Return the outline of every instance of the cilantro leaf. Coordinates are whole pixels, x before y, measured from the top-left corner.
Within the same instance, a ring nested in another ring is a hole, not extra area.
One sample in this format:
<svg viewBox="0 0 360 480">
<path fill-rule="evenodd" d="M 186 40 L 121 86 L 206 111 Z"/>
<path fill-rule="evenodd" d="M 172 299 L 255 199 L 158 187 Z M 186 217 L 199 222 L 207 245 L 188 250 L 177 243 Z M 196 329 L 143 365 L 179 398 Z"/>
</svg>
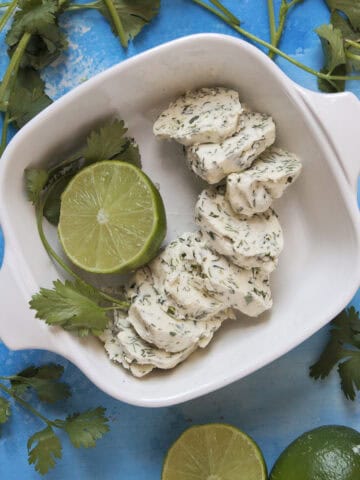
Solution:
<svg viewBox="0 0 360 480">
<path fill-rule="evenodd" d="M 331 23 L 333 27 L 341 30 L 344 39 L 357 40 L 359 37 L 359 33 L 356 32 L 352 27 L 348 20 L 341 15 L 336 11 L 334 11 L 331 16 Z"/>
<path fill-rule="evenodd" d="M 27 444 L 28 452 L 28 461 L 30 465 L 34 464 L 36 471 L 43 475 L 55 466 L 56 460 L 62 458 L 62 447 L 59 439 L 50 426 L 36 433 L 30 437 Z"/>
<path fill-rule="evenodd" d="M 337 28 L 341 30 L 345 44 L 345 51 L 347 59 L 348 66 L 348 70 L 359 71 L 360 69 L 360 36 L 359 32 L 355 31 L 347 19 L 345 18 L 336 11 L 331 14 L 331 22 L 335 28 Z"/>
<path fill-rule="evenodd" d="M 106 409 L 99 407 L 80 414 L 74 414 L 67 417 L 64 424 L 64 430 L 68 433 L 71 443 L 77 448 L 82 447 L 87 448 L 96 446 L 96 440 L 100 439 L 105 433 L 109 431 L 108 420 L 105 414 Z"/>
<path fill-rule="evenodd" d="M 12 390 L 18 395 L 22 395 L 27 388 L 33 388 L 40 400 L 47 403 L 53 403 L 67 398 L 71 395 L 69 387 L 66 383 L 58 382 L 63 373 L 63 366 L 51 363 L 39 367 L 31 366 L 20 372 L 11 379 Z"/>
<path fill-rule="evenodd" d="M 0 398 L 0 424 L 5 424 L 8 420 L 11 414 L 10 405 L 10 404 L 5 398 L 1 397 Z"/>
<path fill-rule="evenodd" d="M 125 46 L 127 46 L 130 39 L 133 39 L 140 33 L 144 26 L 148 24 L 157 14 L 160 7 L 160 0 L 110 0 L 120 19 L 124 30 L 126 43 Z M 116 36 L 117 32 L 112 14 L 104 1 L 100 0 L 97 2 L 99 11 L 105 16 L 109 22 Z"/>
<path fill-rule="evenodd" d="M 325 64 L 321 72 L 336 75 L 346 75 L 346 63 L 347 63 L 344 46 L 343 38 L 341 30 L 337 28 L 335 28 L 331 25 L 323 25 L 317 28 L 316 32 L 320 37 L 325 58 Z M 341 80 L 336 81 L 332 80 L 319 79 L 318 83 L 321 90 L 328 92 L 339 92 L 345 90 L 345 81 Z"/>
<path fill-rule="evenodd" d="M 127 131 L 123 120 L 117 120 L 106 123 L 104 126 L 97 130 L 93 130 L 87 138 L 87 146 L 83 151 L 83 155 L 88 165 L 89 164 L 104 160 L 108 160 L 122 152 L 127 142 L 127 138 L 124 136 Z"/>
<path fill-rule="evenodd" d="M 346 397 L 354 401 L 356 394 L 356 390 L 360 390 L 360 319 L 359 314 L 353 306 L 347 310 L 345 310 L 338 315 L 332 323 L 332 327 L 330 333 L 330 339 L 324 350 L 315 364 L 310 367 L 310 376 L 316 379 L 323 379 L 328 376 L 334 367 L 338 364 L 338 370 L 341 380 L 341 387 Z"/>
<path fill-rule="evenodd" d="M 60 217 L 61 197 L 62 194 L 71 180 L 72 176 L 65 176 L 55 184 L 51 189 L 48 196 L 44 206 L 44 215 L 47 220 L 52 224 L 56 226 L 58 225 Z"/>
<path fill-rule="evenodd" d="M 360 30 L 360 3 L 356 0 L 325 0 L 332 12 L 337 10 L 343 12 L 347 16 L 351 23 L 354 29 Z"/>
<path fill-rule="evenodd" d="M 15 13 L 12 26 L 7 35 L 7 42 L 9 46 L 11 46 L 18 43 L 24 33 L 36 33 L 49 24 L 55 24 L 55 15 L 57 11 L 57 6 L 55 1 L 49 0 L 23 0 L 18 3 L 20 8 Z"/>
<path fill-rule="evenodd" d="M 49 64 L 59 56 L 66 46 L 65 37 L 58 26 L 57 19 L 58 14 L 62 13 L 65 4 L 56 0 L 23 0 L 18 3 L 20 8 L 16 11 L 12 25 L 6 36 L 6 42 L 9 47 L 9 55 L 12 56 L 25 32 L 32 35 L 21 58 L 21 67 L 31 66 L 36 69 L 42 68 Z"/>
<path fill-rule="evenodd" d="M 52 100 L 44 93 L 45 85 L 38 72 L 30 68 L 20 69 L 17 75 L 16 80 L 11 93 L 9 101 L 8 110 L 10 117 L 18 129 L 22 128 L 26 123 L 52 103 Z"/>
<path fill-rule="evenodd" d="M 34 295 L 29 303 L 31 309 L 36 310 L 36 318 L 44 320 L 47 324 L 60 326 L 66 329 L 83 336 L 87 335 L 91 333 L 97 335 L 105 329 L 108 322 L 108 318 L 105 309 L 98 304 L 101 299 L 98 291 L 93 287 L 83 284 L 78 281 L 73 282 L 67 281 L 63 284 L 59 279 L 53 283 L 54 287 L 52 290 L 41 288 L 39 293 Z"/>
<path fill-rule="evenodd" d="M 33 204 L 37 203 L 48 179 L 48 173 L 43 169 L 30 168 L 32 169 L 26 169 L 24 173 L 26 190 L 28 198 Z"/>
<path fill-rule="evenodd" d="M 128 139 L 123 151 L 113 158 L 113 159 L 122 161 L 133 164 L 139 168 L 143 167 L 142 166 L 141 162 L 141 158 L 138 145 L 135 141 L 134 139 Z"/>
<path fill-rule="evenodd" d="M 49 65 L 56 60 L 67 47 L 67 41 L 65 36 L 57 25 L 50 25 L 45 27 L 37 34 L 32 35 L 21 61 L 21 67 L 31 67 L 37 70 L 42 69 Z M 10 49 L 10 55 L 11 55 L 15 48 Z"/>
<path fill-rule="evenodd" d="M 356 352 L 346 352 L 350 358 L 339 364 L 338 369 L 339 374 L 341 379 L 341 387 L 346 397 L 351 400 L 355 400 L 356 396 L 356 390 L 360 392 L 360 351 Z"/>
</svg>

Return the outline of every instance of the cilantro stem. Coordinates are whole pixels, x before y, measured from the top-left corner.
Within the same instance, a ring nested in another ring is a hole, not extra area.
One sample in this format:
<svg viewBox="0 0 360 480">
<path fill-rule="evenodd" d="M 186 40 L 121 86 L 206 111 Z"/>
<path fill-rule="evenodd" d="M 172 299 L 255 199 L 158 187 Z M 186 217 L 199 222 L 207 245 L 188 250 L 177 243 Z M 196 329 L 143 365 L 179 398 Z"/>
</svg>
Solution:
<svg viewBox="0 0 360 480">
<path fill-rule="evenodd" d="M 345 39 L 345 43 L 348 45 L 353 47 L 357 49 L 360 49 L 360 43 L 347 39 Z"/>
<path fill-rule="evenodd" d="M 9 118 L 9 113 L 6 111 L 4 116 L 2 128 L 1 142 L 0 145 L 0 158 L 3 153 L 6 147 L 7 141 L 7 135 L 9 123 L 10 123 Z"/>
<path fill-rule="evenodd" d="M 121 45 L 125 48 L 127 47 L 127 40 L 124 28 L 120 17 L 118 13 L 112 0 L 99 0 L 103 3 L 104 3 L 108 11 L 113 22 L 114 27 L 117 34 L 120 40 Z M 81 4 L 73 4 L 69 5 L 66 9 L 68 11 L 78 11 L 84 9 L 95 9 L 100 10 L 101 8 L 98 1 L 94 2 Z"/>
<path fill-rule="evenodd" d="M 99 3 L 96 1 L 91 3 L 75 4 L 71 4 L 67 7 L 64 9 L 67 11 L 77 11 L 85 9 L 95 9 L 100 10 Z"/>
<path fill-rule="evenodd" d="M 84 285 L 91 286 L 73 271 L 53 249 L 47 240 L 43 228 L 43 212 L 47 197 L 52 189 L 49 189 L 45 194 L 43 199 L 38 202 L 36 206 L 36 218 L 39 235 L 43 245 L 49 256 L 53 258 L 67 273 Z M 98 290 L 99 294 L 103 299 L 115 304 L 118 305 L 118 308 L 127 311 L 131 305 L 127 302 L 125 302 L 106 294 L 100 290 Z M 52 186 L 53 188 L 56 184 L 56 181 Z"/>
<path fill-rule="evenodd" d="M 80 161 L 81 157 L 81 153 L 77 152 L 75 154 L 56 164 L 48 170 L 48 173 L 49 177 L 53 176 L 57 171 L 58 170 L 65 166 L 77 161 Z"/>
<path fill-rule="evenodd" d="M 301 2 L 304 0 L 293 0 L 288 3 L 288 0 L 283 0 L 280 6 L 279 21 L 278 27 L 276 27 L 274 8 L 273 0 L 268 0 L 269 19 L 270 23 L 271 43 L 274 47 L 278 47 L 283 34 L 284 29 L 288 13 L 296 4 Z M 269 50 L 268 56 L 272 59 L 276 56 L 274 51 Z"/>
<path fill-rule="evenodd" d="M 269 16 L 270 36 L 271 45 L 276 46 L 276 29 L 275 12 L 273 0 L 267 0 L 268 12 Z M 269 51 L 268 55 L 269 54 L 270 58 L 273 58 L 275 52 Z"/>
<path fill-rule="evenodd" d="M 241 35 L 247 38 L 255 43 L 259 44 L 285 59 L 299 68 L 305 71 L 310 74 L 322 79 L 330 81 L 333 80 L 360 80 L 360 76 L 347 76 L 331 75 L 320 72 L 315 70 L 300 62 L 299 62 L 278 48 L 273 46 L 272 44 L 262 39 L 251 33 L 239 26 L 233 23 L 224 15 L 220 12 L 214 8 L 208 5 L 201 0 L 191 0 L 196 4 L 204 8 L 215 15 L 229 25 Z M 293 5 L 292 1 L 289 5 Z"/>
<path fill-rule="evenodd" d="M 121 45 L 125 48 L 127 47 L 127 40 L 125 32 L 120 18 L 112 0 L 103 0 L 103 1 L 106 6 L 113 21 L 115 29 L 119 37 Z"/>
<path fill-rule="evenodd" d="M 8 3 L 0 4 L 0 8 L 8 7 L 6 11 L 0 19 L 0 33 L 13 13 L 17 6 L 17 1 L 19 0 L 14 0 L 10 3 Z"/>
<path fill-rule="evenodd" d="M 233 15 L 231 11 L 230 11 L 223 5 L 217 0 L 210 0 L 210 2 L 226 15 L 233 24 L 240 25 L 240 20 L 234 15 Z"/>
<path fill-rule="evenodd" d="M 346 51 L 346 57 L 352 60 L 359 61 L 360 61 L 360 55 L 357 55 L 352 53 L 348 51 Z"/>
<path fill-rule="evenodd" d="M 0 88 L 0 107 L 4 107 L 6 93 L 12 78 L 16 77 L 18 70 L 20 65 L 21 59 L 31 38 L 31 33 L 25 32 L 22 37 L 17 46 L 15 51 L 12 56 L 9 65 L 1 83 Z"/>
<path fill-rule="evenodd" d="M 49 426 L 56 426 L 55 422 L 53 422 L 44 416 L 34 408 L 27 402 L 17 395 L 11 390 L 1 383 L 0 384 L 0 389 L 6 393 L 15 400 L 24 408 L 31 412 L 31 413 L 39 418 L 45 423 Z"/>
</svg>

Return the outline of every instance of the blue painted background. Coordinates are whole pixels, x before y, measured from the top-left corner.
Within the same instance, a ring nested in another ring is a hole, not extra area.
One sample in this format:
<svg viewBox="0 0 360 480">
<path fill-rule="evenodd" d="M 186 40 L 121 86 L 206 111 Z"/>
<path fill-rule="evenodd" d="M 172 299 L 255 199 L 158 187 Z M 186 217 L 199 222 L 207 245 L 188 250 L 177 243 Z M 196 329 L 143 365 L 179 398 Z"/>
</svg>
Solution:
<svg viewBox="0 0 360 480">
<path fill-rule="evenodd" d="M 360 430 L 360 401 L 350 402 L 345 400 L 340 391 L 337 375 L 332 375 L 326 382 L 316 383 L 308 378 L 308 367 L 317 357 L 327 339 L 327 330 L 324 329 L 289 354 L 254 374 L 220 391 L 176 407 L 151 410 L 128 406 L 105 395 L 90 383 L 73 365 L 50 353 L 32 351 L 12 352 L 0 343 L 0 374 L 4 375 L 15 372 L 31 363 L 60 362 L 65 368 L 64 379 L 72 386 L 73 398 L 59 405 L 45 409 L 35 400 L 34 405 L 51 416 L 60 417 L 70 412 L 102 405 L 106 407 L 111 423 L 111 432 L 104 437 L 95 449 L 75 450 L 63 438 L 63 459 L 47 478 L 54 480 L 159 480 L 164 454 L 180 433 L 189 426 L 198 423 L 224 421 L 242 428 L 256 439 L 263 451 L 269 468 L 288 443 L 305 430 L 329 423 L 344 424 Z M 123 51 L 104 20 L 94 11 L 64 15 L 62 24 L 70 39 L 69 51 L 56 64 L 45 71 L 49 94 L 55 99 L 88 78 L 125 58 L 167 41 L 192 33 L 209 32 L 233 34 L 232 30 L 220 21 L 187 0 L 162 0 L 161 14 L 130 46 L 127 52 Z M 39 477 L 27 463 L 26 444 L 28 437 L 42 427 L 42 423 L 17 406 L 13 410 L 13 418 L 0 432 L 0 478 L 6 480 L 31 480 Z M 328 21 L 328 12 L 322 0 L 305 0 L 304 4 L 293 12 L 288 22 L 282 48 L 299 60 L 317 69 L 321 64 L 321 49 L 313 28 Z M 269 38 L 265 0 L 226 0 L 225 4 L 232 8 L 244 22 L 244 27 L 265 38 Z M 317 89 L 315 78 L 279 59 L 279 64 L 292 79 L 309 88 Z M 2 46 L 0 52 L 0 73 L 6 69 L 7 57 Z M 349 86 L 355 93 L 360 94 L 360 83 Z M 351 303 L 360 308 L 360 292 Z M 3 251 L 3 243 L 0 237 L 0 259 Z"/>
</svg>

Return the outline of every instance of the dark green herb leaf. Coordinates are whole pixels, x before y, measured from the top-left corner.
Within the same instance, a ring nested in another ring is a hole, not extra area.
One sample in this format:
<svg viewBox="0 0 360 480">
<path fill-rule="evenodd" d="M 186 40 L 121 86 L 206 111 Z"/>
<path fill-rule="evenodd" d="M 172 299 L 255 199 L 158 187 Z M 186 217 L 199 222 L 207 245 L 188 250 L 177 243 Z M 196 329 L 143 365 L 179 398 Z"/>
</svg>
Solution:
<svg viewBox="0 0 360 480">
<path fill-rule="evenodd" d="M 28 198 L 33 204 L 37 203 L 40 197 L 42 191 L 48 179 L 48 173 L 43 169 L 37 169 L 33 168 L 31 169 L 26 169 L 24 174 L 25 176 L 25 182 L 26 190 Z"/>
<path fill-rule="evenodd" d="M 343 12 L 349 19 L 354 29 L 360 30 L 360 4 L 358 0 L 325 0 L 331 10 L 333 11 L 337 10 Z"/>
<path fill-rule="evenodd" d="M 345 53 L 344 49 L 342 33 L 340 29 L 335 28 L 331 25 L 322 25 L 316 29 L 316 32 L 319 36 L 321 40 L 325 57 L 325 67 L 330 73 L 334 71 L 336 67 L 337 67 L 346 63 Z"/>
<path fill-rule="evenodd" d="M 13 23 L 6 37 L 6 41 L 9 47 L 9 56 L 13 54 L 19 42 L 25 33 L 30 33 L 32 36 L 21 59 L 20 67 L 25 67 L 29 66 L 36 69 L 40 69 L 48 65 L 57 58 L 66 47 L 66 40 L 57 23 L 59 14 L 63 12 L 64 3 L 53 0 L 22 0 L 19 4 L 20 8 L 15 14 Z"/>
<path fill-rule="evenodd" d="M 148 24 L 157 14 L 160 7 L 160 0 L 111 0 L 116 10 L 124 29 L 127 43 L 131 39 L 135 38 L 140 33 L 144 26 Z M 117 34 L 112 16 L 104 1 L 100 0 L 97 3 L 100 11 L 110 23 L 114 33 Z"/>
<path fill-rule="evenodd" d="M 348 71 L 360 71 L 360 33 L 355 31 L 347 19 L 345 18 L 336 11 L 331 14 L 331 22 L 334 27 L 339 29 L 342 33 L 343 39 L 345 43 L 345 51 L 347 59 Z M 347 43 L 349 40 L 356 43 L 358 46 L 355 47 Z"/>
<path fill-rule="evenodd" d="M 114 160 L 118 160 L 133 164 L 139 168 L 143 167 L 142 166 L 141 162 L 141 158 L 139 150 L 139 146 L 137 144 L 134 140 L 135 139 L 127 139 L 127 141 L 124 147 L 124 150 L 113 158 Z"/>
<path fill-rule="evenodd" d="M 22 395 L 27 388 L 33 388 L 40 400 L 47 403 L 53 403 L 67 398 L 71 395 L 69 387 L 67 384 L 58 381 L 63 373 L 63 367 L 60 365 L 52 364 L 49 364 L 39 367 L 30 366 L 13 377 L 11 381 L 12 390 L 18 395 Z"/>
<path fill-rule="evenodd" d="M 10 47 L 18 43 L 24 33 L 36 34 L 49 24 L 55 24 L 55 15 L 58 9 L 56 1 L 48 0 L 23 0 L 19 2 L 19 8 L 15 13 L 12 25 L 9 31 L 8 31 L 6 39 L 7 43 Z"/>
<path fill-rule="evenodd" d="M 56 381 L 60 379 L 64 371 L 64 367 L 58 364 L 50 363 L 51 364 L 46 364 L 39 367 L 32 365 L 21 371 L 15 375 L 11 382 L 13 389 L 17 394 L 21 391 L 17 388 L 23 385 L 26 389 L 29 385 L 29 381 L 34 379 L 51 380 Z M 27 382 L 24 385 L 24 380 Z"/>
<path fill-rule="evenodd" d="M 96 446 L 96 440 L 100 439 L 105 433 L 109 431 L 108 420 L 105 415 L 105 408 L 99 407 L 80 414 L 74 414 L 67 417 L 64 425 L 64 429 L 68 434 L 72 444 L 77 448 L 82 447 L 87 448 Z"/>
<path fill-rule="evenodd" d="M 87 140 L 87 147 L 82 151 L 87 165 L 104 160 L 108 160 L 123 152 L 128 140 L 124 135 L 126 134 L 127 130 L 122 120 L 115 120 L 107 123 L 99 129 L 91 132 Z"/>
<path fill-rule="evenodd" d="M 12 90 L 10 97 L 8 109 L 10 117 L 18 129 L 22 128 L 26 123 L 52 103 L 52 100 L 44 93 L 45 85 L 38 72 L 30 68 L 20 69 L 16 78 L 16 81 Z"/>
<path fill-rule="evenodd" d="M 355 400 L 355 389 L 360 391 L 360 321 L 359 314 L 353 306 L 338 315 L 332 323 L 331 336 L 329 341 L 317 362 L 310 367 L 310 376 L 316 379 L 322 379 L 328 376 L 332 369 L 338 364 L 338 369 L 341 379 L 341 387 L 346 397 L 350 399 Z"/>
<path fill-rule="evenodd" d="M 39 293 L 33 296 L 30 302 L 30 308 L 36 311 L 36 318 L 44 320 L 47 324 L 60 326 L 75 333 L 82 335 L 86 335 L 90 333 L 97 335 L 105 329 L 108 322 L 108 318 L 104 309 L 99 305 L 100 297 L 97 289 L 83 284 L 77 281 L 73 282 L 67 281 L 63 284 L 60 280 L 54 281 L 54 289 L 52 290 L 41 288 Z"/>
<path fill-rule="evenodd" d="M 48 426 L 43 430 L 38 432 L 31 436 L 27 443 L 28 453 L 28 461 L 30 465 L 34 464 L 36 471 L 43 475 L 55 466 L 56 460 L 62 458 L 62 447 L 59 439 L 54 432 L 52 428 Z"/>
<path fill-rule="evenodd" d="M 66 188 L 72 177 L 73 176 L 65 176 L 58 181 L 50 191 L 45 204 L 44 209 L 44 215 L 47 220 L 52 224 L 56 226 L 58 225 L 60 216 L 61 198 L 62 194 Z"/>
<path fill-rule="evenodd" d="M 331 16 L 331 23 L 335 29 L 337 29 L 341 30 L 343 38 L 345 39 L 356 40 L 359 38 L 359 33 L 356 32 L 352 27 L 348 20 L 341 15 L 336 11 L 334 11 Z"/>
<path fill-rule="evenodd" d="M 0 398 L 0 424 L 3 424 L 7 422 L 11 414 L 10 404 L 5 398 L 1 397 Z"/>
<path fill-rule="evenodd" d="M 21 67 L 31 67 L 37 70 L 41 70 L 56 60 L 67 47 L 67 43 L 65 35 L 61 31 L 58 26 L 51 25 L 43 28 L 39 34 L 34 34 L 31 38 L 21 61 Z M 10 49 L 10 55 L 11 55 L 14 49 Z"/>
<path fill-rule="evenodd" d="M 341 387 L 346 397 L 351 400 L 355 400 L 356 396 L 356 390 L 359 391 L 360 389 L 360 351 L 356 352 L 348 352 L 349 358 L 343 362 L 339 364 L 338 369 L 339 374 L 341 379 Z"/>
<path fill-rule="evenodd" d="M 346 59 L 344 47 L 343 37 L 340 29 L 335 28 L 331 25 L 323 25 L 316 29 L 316 32 L 320 37 L 325 58 L 325 64 L 321 72 L 336 75 L 346 75 Z M 322 91 L 331 92 L 337 92 L 345 90 L 345 81 L 337 80 L 339 81 L 319 79 L 319 86 Z"/>
</svg>

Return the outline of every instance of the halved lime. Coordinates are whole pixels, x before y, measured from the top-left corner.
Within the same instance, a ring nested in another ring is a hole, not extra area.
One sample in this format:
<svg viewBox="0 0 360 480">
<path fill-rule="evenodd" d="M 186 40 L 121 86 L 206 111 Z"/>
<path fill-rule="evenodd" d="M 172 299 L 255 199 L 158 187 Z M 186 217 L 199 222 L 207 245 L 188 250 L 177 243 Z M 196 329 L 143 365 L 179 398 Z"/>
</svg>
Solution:
<svg viewBox="0 0 360 480">
<path fill-rule="evenodd" d="M 250 437 L 240 430 L 232 426 L 224 424 L 209 424 L 190 428 L 184 432 L 172 446 L 167 455 L 163 467 L 162 480 L 267 480 L 267 471 L 263 456 L 258 446 Z"/>
<path fill-rule="evenodd" d="M 303 434 L 287 447 L 276 462 L 270 476 L 270 480 L 360 480 L 360 433 L 353 429 L 343 426 L 330 425 L 317 428 Z"/>
<path fill-rule="evenodd" d="M 128 163 L 117 161 L 104 161 L 92 165 L 80 171 L 72 180 L 62 195 L 60 217 L 58 229 L 59 237 L 65 253 L 74 264 L 87 271 L 98 273 L 125 273 L 145 264 L 155 256 L 166 234 L 166 218 L 164 206 L 160 194 L 149 178 L 138 168 Z"/>
</svg>

